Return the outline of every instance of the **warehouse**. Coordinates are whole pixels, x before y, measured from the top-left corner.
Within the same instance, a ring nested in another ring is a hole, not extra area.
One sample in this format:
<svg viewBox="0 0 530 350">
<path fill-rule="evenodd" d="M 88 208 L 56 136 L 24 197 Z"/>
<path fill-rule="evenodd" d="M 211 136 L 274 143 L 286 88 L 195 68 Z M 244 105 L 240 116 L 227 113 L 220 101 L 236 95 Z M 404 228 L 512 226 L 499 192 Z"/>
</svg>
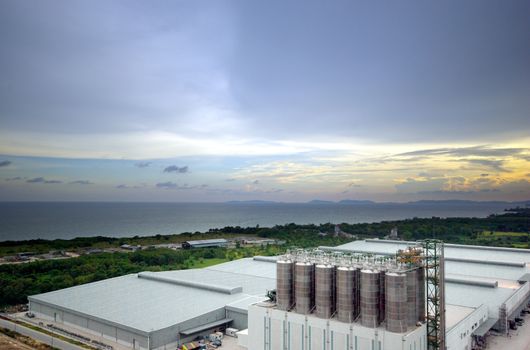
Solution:
<svg viewBox="0 0 530 350">
<path fill-rule="evenodd" d="M 239 329 L 247 328 L 247 310 L 249 305 L 263 300 L 267 290 L 276 288 L 273 276 L 267 277 L 237 273 L 241 260 L 208 268 L 162 272 L 143 272 L 105 280 L 29 297 L 30 310 L 40 319 L 77 329 L 109 344 L 117 344 L 136 349 L 153 349 L 176 348 L 176 345 L 192 340 L 199 335 L 209 334 L 212 330 L 229 326 Z M 256 262 L 257 265 L 264 264 L 269 268 L 270 263 Z"/>
<path fill-rule="evenodd" d="M 225 239 L 209 239 L 205 240 L 194 240 L 186 241 L 182 243 L 182 248 L 186 249 L 195 248 L 217 247 L 225 247 L 228 245 L 228 241 Z"/>
<path fill-rule="evenodd" d="M 240 336 L 241 343 L 254 350 L 268 349 L 264 338 L 270 328 L 271 335 L 269 344 L 276 346 L 290 345 L 291 350 L 299 349 L 311 327 L 312 350 L 346 349 L 347 344 L 353 346 L 356 338 L 360 350 L 366 345 L 371 349 L 372 340 L 383 349 L 395 349 L 396 339 L 416 350 L 426 348 L 425 323 L 410 325 L 398 332 L 388 331 L 385 322 L 369 327 L 359 319 L 350 324 L 339 320 L 336 310 L 319 310 L 319 318 L 315 308 L 307 314 L 281 310 L 267 302 L 266 291 L 277 288 L 277 257 L 255 257 L 233 261 L 202 269 L 161 272 L 142 272 L 29 297 L 30 309 L 39 318 L 70 326 L 108 341 L 139 349 L 168 349 L 217 328 L 228 326 L 240 329 L 248 328 L 248 336 Z M 464 246 L 445 244 L 446 345 L 448 350 L 462 350 L 481 340 L 491 327 L 509 333 L 509 322 L 514 319 L 528 302 L 530 289 L 527 281 L 530 271 L 530 250 Z M 373 240 L 359 240 L 335 248 L 321 247 L 322 251 L 371 253 L 376 257 L 393 256 L 397 250 L 417 245 L 412 242 Z M 283 334 L 300 339 L 300 343 L 286 343 Z M 263 329 L 263 319 L 271 320 L 269 329 Z M 284 320 L 287 333 L 282 333 Z"/>
</svg>

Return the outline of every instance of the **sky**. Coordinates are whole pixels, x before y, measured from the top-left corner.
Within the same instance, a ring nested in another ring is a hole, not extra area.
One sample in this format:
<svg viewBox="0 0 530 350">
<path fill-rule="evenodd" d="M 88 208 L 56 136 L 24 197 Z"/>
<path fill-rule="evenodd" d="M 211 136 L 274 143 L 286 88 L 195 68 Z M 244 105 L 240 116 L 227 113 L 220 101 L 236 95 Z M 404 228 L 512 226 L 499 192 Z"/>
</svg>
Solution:
<svg viewBox="0 0 530 350">
<path fill-rule="evenodd" d="M 291 202 L 347 199 L 401 202 L 424 199 L 443 199 L 529 201 L 530 197 L 530 2 L 524 0 L 416 1 L 200 1 L 154 1 L 0 0 L 0 201 L 142 201 L 219 202 L 233 200 L 269 200 Z"/>
</svg>

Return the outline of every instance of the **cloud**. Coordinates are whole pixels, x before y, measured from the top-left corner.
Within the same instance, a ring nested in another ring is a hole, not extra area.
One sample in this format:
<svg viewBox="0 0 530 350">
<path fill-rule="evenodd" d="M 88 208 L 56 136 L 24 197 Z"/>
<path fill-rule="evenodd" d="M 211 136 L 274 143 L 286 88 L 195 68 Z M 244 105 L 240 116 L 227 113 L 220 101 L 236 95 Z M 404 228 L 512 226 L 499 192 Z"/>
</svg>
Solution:
<svg viewBox="0 0 530 350">
<path fill-rule="evenodd" d="M 257 180 L 252 181 L 252 184 L 257 185 L 261 182 L 260 181 L 256 179 Z"/>
<path fill-rule="evenodd" d="M 181 167 L 174 165 L 172 165 L 165 168 L 164 168 L 163 172 L 168 173 L 188 173 L 189 169 L 188 166 L 185 166 Z"/>
<path fill-rule="evenodd" d="M 224 180 L 227 182 L 232 182 L 238 180 L 235 178 L 229 178 Z"/>
<path fill-rule="evenodd" d="M 78 180 L 70 182 L 70 184 L 88 185 L 93 185 L 94 183 L 88 180 Z"/>
<path fill-rule="evenodd" d="M 137 162 L 139 163 L 135 163 L 135 166 L 139 168 L 144 168 L 148 167 L 153 163 L 149 162 Z"/>
<path fill-rule="evenodd" d="M 136 185 L 132 186 L 124 184 L 119 184 L 121 185 L 118 185 L 114 188 L 121 189 L 135 189 L 144 188 L 145 186 L 145 184 L 140 185 L 142 186 Z"/>
<path fill-rule="evenodd" d="M 6 161 L 1 161 L 0 163 L 0 167 L 6 167 L 10 165 L 11 164 L 13 163 L 10 161 L 4 160 Z"/>
<path fill-rule="evenodd" d="M 468 157 L 472 156 L 487 157 L 496 157 L 519 156 L 529 149 L 525 148 L 495 148 L 483 146 L 474 146 L 472 147 L 450 148 L 442 148 L 419 150 L 397 154 L 396 157 L 421 156 L 436 156 L 445 155 L 457 157 Z"/>
<path fill-rule="evenodd" d="M 460 160 L 474 165 L 478 165 L 500 172 L 511 172 L 503 166 L 504 164 L 504 160 L 479 159 L 464 159 Z"/>
<path fill-rule="evenodd" d="M 191 186 L 187 184 L 180 186 L 176 183 L 169 181 L 167 182 L 157 183 L 155 186 L 158 188 L 166 189 L 181 190 L 203 189 L 204 189 L 208 187 L 209 186 L 205 184 L 199 185 L 195 185 Z"/>
<path fill-rule="evenodd" d="M 16 176 L 18 177 L 6 178 L 5 181 L 15 181 L 22 180 L 23 178 Z"/>
<path fill-rule="evenodd" d="M 35 178 L 29 179 L 25 182 L 30 183 L 35 183 L 52 184 L 59 184 L 63 182 L 59 180 L 48 180 L 43 177 L 37 177 Z"/>
</svg>

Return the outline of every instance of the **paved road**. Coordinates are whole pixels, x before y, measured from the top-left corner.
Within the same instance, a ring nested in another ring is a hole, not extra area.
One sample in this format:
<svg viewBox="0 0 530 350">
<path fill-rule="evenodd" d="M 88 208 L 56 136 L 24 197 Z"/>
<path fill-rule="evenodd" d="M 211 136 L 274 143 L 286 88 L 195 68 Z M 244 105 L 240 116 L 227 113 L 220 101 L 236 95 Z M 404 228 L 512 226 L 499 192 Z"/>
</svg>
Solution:
<svg viewBox="0 0 530 350">
<path fill-rule="evenodd" d="M 0 326 L 17 332 L 32 338 L 41 342 L 63 350 L 86 350 L 86 349 L 64 341 L 60 339 L 51 336 L 34 330 L 17 324 L 0 318 Z"/>
</svg>

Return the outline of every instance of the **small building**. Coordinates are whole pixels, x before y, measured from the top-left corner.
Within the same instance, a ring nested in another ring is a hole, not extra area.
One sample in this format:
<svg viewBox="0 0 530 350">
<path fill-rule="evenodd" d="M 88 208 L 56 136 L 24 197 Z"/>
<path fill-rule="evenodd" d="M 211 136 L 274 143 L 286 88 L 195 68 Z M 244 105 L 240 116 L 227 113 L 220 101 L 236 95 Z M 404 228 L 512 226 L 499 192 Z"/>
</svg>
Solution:
<svg viewBox="0 0 530 350">
<path fill-rule="evenodd" d="M 225 247 L 228 245 L 228 241 L 225 239 L 210 239 L 206 240 L 196 240 L 186 241 L 182 243 L 182 248 L 187 249 L 196 248 L 217 247 Z"/>
<path fill-rule="evenodd" d="M 273 239 L 254 239 L 246 240 L 246 239 L 242 241 L 244 245 L 257 246 L 261 246 L 277 244 L 277 241 Z"/>
<path fill-rule="evenodd" d="M 124 244 L 119 247 L 125 250 L 127 250 L 134 251 L 139 250 L 143 247 L 140 245 L 134 245 Z"/>
</svg>

